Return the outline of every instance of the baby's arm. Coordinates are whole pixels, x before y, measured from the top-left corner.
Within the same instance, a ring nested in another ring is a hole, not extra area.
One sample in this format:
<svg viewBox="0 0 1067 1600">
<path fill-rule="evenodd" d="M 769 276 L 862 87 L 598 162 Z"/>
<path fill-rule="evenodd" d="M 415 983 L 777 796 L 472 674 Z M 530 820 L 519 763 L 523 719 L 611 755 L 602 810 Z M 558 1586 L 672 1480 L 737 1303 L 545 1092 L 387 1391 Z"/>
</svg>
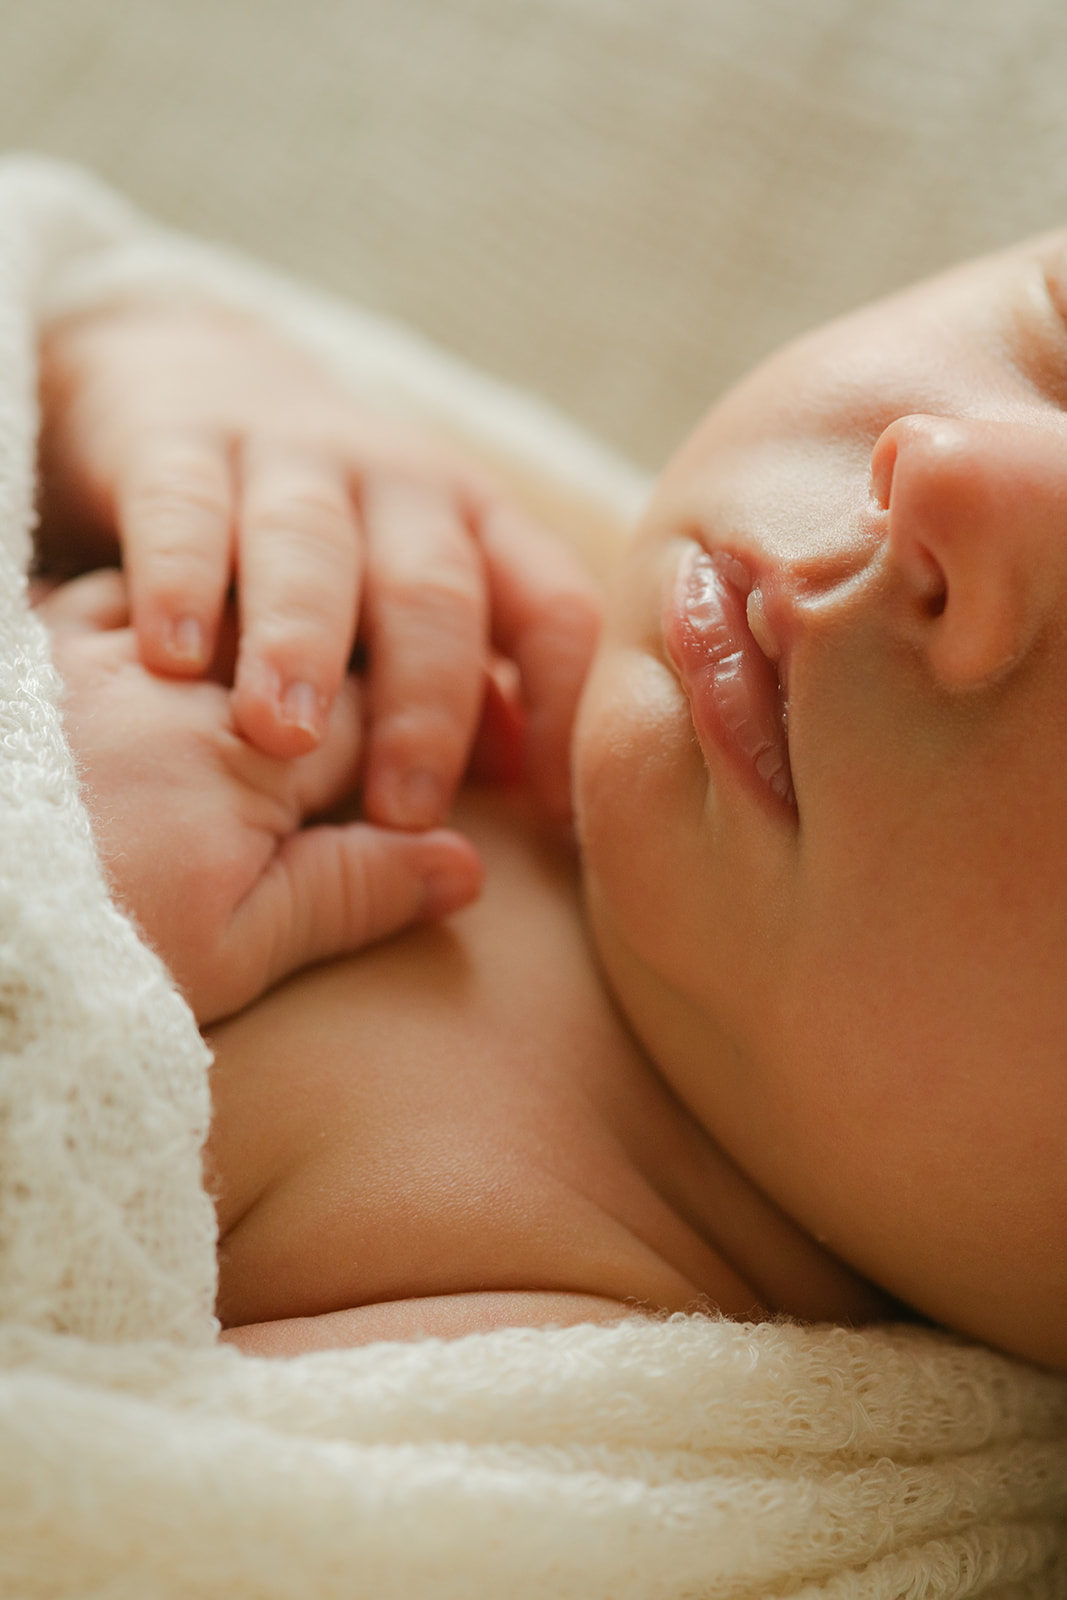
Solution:
<svg viewBox="0 0 1067 1600">
<path fill-rule="evenodd" d="M 117 897 L 167 964 L 201 1024 L 237 1011 L 291 971 L 376 940 L 411 922 L 445 915 L 477 896 L 482 872 L 473 846 L 450 830 L 405 834 L 364 823 L 300 825 L 341 801 L 353 789 L 361 757 L 361 722 L 357 683 L 350 677 L 336 698 L 320 747 L 305 756 L 282 762 L 251 747 L 236 728 L 221 650 L 219 679 L 162 678 L 144 668 L 130 623 L 125 581 L 117 571 L 100 571 L 59 587 L 41 603 L 41 612 L 52 633 L 53 655 L 65 683 L 64 720 L 82 777 L 97 844 Z"/>
<path fill-rule="evenodd" d="M 527 773 L 533 789 L 553 814 L 569 816 L 569 740 L 574 711 L 600 622 L 596 588 L 568 554 L 459 456 L 362 408 L 307 357 L 265 327 L 234 314 L 195 307 L 136 305 L 71 320 L 52 329 L 42 350 L 42 553 L 45 564 L 69 573 L 121 556 L 129 578 L 134 630 L 146 665 L 174 677 L 196 677 L 208 670 L 230 583 L 236 579 L 240 634 L 234 691 L 234 726 L 258 749 L 276 758 L 306 753 L 322 739 L 357 637 L 366 660 L 364 809 L 372 822 L 420 828 L 442 821 L 472 749 L 485 695 L 487 659 L 496 652 L 517 666 L 527 730 Z"/>
<path fill-rule="evenodd" d="M 413 1341 L 428 1338 L 452 1339 L 509 1327 L 559 1327 L 590 1323 L 611 1324 L 642 1313 L 638 1306 L 594 1294 L 546 1291 L 486 1291 L 463 1294 L 446 1294 L 372 1304 L 314 1316 L 290 1318 L 229 1328 L 219 1336 L 222 1342 L 234 1345 L 246 1354 L 267 1357 L 291 1357 L 315 1350 L 345 1348 L 381 1341 Z"/>
</svg>

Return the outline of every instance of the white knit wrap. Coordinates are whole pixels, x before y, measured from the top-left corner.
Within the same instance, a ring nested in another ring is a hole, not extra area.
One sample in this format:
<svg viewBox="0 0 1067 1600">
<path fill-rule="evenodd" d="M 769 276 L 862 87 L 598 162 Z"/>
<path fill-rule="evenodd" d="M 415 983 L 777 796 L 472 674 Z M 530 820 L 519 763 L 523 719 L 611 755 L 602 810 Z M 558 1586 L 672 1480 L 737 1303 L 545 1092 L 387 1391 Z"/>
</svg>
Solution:
<svg viewBox="0 0 1067 1600">
<path fill-rule="evenodd" d="M 214 1216 L 200 1183 L 199 1154 L 208 1115 L 207 1053 L 167 974 L 108 899 L 56 708 L 57 683 L 22 583 L 32 525 L 35 327 L 50 314 L 131 292 L 211 294 L 275 319 L 381 404 L 439 417 L 483 445 L 618 508 L 634 503 L 642 482 L 544 410 L 481 380 L 399 331 L 151 226 L 89 178 L 39 161 L 0 162 L 0 1595 L 5 1600 L 459 1600 L 670 1600 L 766 1596 L 1067 1596 L 1067 1383 L 943 1336 L 902 1329 L 863 1331 L 730 1324 L 699 1317 L 561 1330 L 508 1330 L 446 1344 L 380 1345 L 271 1363 L 214 1345 Z"/>
</svg>

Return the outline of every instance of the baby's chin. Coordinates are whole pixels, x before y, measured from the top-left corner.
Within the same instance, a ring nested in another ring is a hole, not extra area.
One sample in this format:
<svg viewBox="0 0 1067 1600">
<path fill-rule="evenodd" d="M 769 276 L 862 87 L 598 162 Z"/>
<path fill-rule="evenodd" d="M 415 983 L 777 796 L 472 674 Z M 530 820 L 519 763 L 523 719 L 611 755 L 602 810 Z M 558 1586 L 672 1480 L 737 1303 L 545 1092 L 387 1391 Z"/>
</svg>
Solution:
<svg viewBox="0 0 1067 1600">
<path fill-rule="evenodd" d="M 923 1318 L 1008 1354 L 1067 1373 L 1067 1217 L 1062 1180 L 1042 1149 L 1040 1102 L 1035 1096 L 1034 1113 L 1005 1124 L 1002 1138 L 991 1129 L 1001 1115 L 994 1100 L 970 1118 L 944 1111 L 930 1073 L 929 1105 L 923 1106 L 923 1070 L 897 1076 L 901 1099 L 911 1100 L 911 1114 L 882 1115 L 887 1096 L 871 1091 L 865 1109 L 855 1095 L 831 1138 L 810 1131 L 819 1118 L 832 1126 L 833 1112 L 824 1104 L 793 1116 L 793 1143 L 780 1147 L 777 1162 L 752 1174 L 774 1191 L 786 1209 L 858 1271 Z M 875 1041 L 867 1058 L 876 1080 L 892 1083 L 892 1064 Z M 800 1064 L 783 1092 L 793 1085 L 792 1110 L 800 1103 L 807 1074 Z M 1004 1073 L 1010 1078 L 1013 1069 L 1005 1056 Z"/>
<path fill-rule="evenodd" d="M 976 1124 L 932 1114 L 889 1118 L 884 1115 L 885 1088 L 895 1076 L 881 1041 L 870 1041 L 871 1080 L 884 1086 L 835 1109 L 825 1097 L 846 1068 L 826 1072 L 827 1050 L 785 1041 L 774 1023 L 764 1030 L 753 1015 L 695 1002 L 635 948 L 593 880 L 587 894 L 590 927 L 610 989 L 657 1069 L 725 1156 L 803 1238 L 855 1277 L 824 1301 L 809 1299 L 810 1285 L 765 1295 L 769 1304 L 802 1320 L 848 1321 L 893 1320 L 911 1314 L 1015 1357 L 1067 1374 L 1067 1232 L 1062 1189 L 1039 1157 L 1040 1115 L 1030 1126 L 1035 1158 L 1029 1164 L 1018 1155 L 1026 1127 L 1013 1129 L 1004 1140 L 975 1138 Z M 762 1290 L 769 1261 L 761 1242 L 744 1268 Z M 919 1073 L 904 1082 L 897 1084 L 916 1106 Z M 823 1091 L 806 1094 L 822 1077 Z"/>
</svg>

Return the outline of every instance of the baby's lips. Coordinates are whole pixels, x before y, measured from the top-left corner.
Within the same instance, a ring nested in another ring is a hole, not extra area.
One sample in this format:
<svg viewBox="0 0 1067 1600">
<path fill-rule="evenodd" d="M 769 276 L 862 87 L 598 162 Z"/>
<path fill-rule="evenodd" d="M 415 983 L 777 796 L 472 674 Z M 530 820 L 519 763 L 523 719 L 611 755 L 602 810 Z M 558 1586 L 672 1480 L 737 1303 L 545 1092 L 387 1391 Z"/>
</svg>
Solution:
<svg viewBox="0 0 1067 1600">
<path fill-rule="evenodd" d="M 663 633 L 667 648 L 689 700 L 695 730 L 707 755 L 722 751 L 759 791 L 790 807 L 795 805 L 786 735 L 784 701 L 776 663 L 783 655 L 768 594 L 753 579 L 747 565 L 727 552 L 711 552 L 695 546 L 683 557 L 667 607 Z"/>
</svg>

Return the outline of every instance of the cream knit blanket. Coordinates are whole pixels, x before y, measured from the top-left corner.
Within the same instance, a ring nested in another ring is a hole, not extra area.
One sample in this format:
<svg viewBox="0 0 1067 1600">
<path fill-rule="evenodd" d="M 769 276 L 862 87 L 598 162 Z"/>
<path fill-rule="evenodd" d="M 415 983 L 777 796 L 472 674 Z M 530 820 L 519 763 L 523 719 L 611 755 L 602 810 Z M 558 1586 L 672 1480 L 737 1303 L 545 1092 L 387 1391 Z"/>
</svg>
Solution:
<svg viewBox="0 0 1067 1600">
<path fill-rule="evenodd" d="M 199 1152 L 208 1114 L 207 1051 L 166 974 L 107 898 L 56 708 L 57 683 L 22 584 L 32 522 L 35 327 L 57 312 L 130 292 L 221 296 L 276 319 L 382 404 L 437 417 L 489 452 L 611 511 L 634 504 L 641 481 L 539 408 L 482 381 L 397 331 L 152 227 L 87 177 L 40 161 L 0 164 L 0 1593 L 4 1600 L 479 1600 L 669 1600 L 770 1595 L 904 1597 L 1067 1596 L 1067 1383 L 933 1333 L 729 1325 L 701 1317 L 553 1331 L 510 1330 L 445 1344 L 383 1345 L 271 1363 L 214 1344 L 214 1213 L 200 1185 Z"/>
</svg>

